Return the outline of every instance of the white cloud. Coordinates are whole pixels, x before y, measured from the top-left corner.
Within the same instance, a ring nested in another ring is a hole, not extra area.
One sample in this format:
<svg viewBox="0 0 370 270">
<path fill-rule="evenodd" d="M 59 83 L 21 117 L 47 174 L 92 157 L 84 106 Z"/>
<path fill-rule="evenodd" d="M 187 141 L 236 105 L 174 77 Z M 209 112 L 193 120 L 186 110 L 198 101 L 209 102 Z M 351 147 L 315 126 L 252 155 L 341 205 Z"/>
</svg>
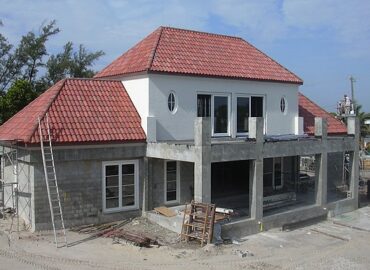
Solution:
<svg viewBox="0 0 370 270">
<path fill-rule="evenodd" d="M 335 39 L 344 45 L 348 55 L 357 56 L 369 55 L 370 35 L 370 2 L 366 0 L 338 1 L 334 0 L 312 0 L 308 1 L 302 0 L 285 0 L 283 6 L 283 11 L 286 23 L 289 27 L 293 27 L 301 31 L 307 32 L 309 34 L 313 32 L 322 31 L 326 34 L 333 35 Z"/>
<path fill-rule="evenodd" d="M 52 51 L 59 51 L 65 42 L 72 41 L 77 44 L 82 43 L 92 50 L 103 50 L 108 54 L 102 59 L 100 68 L 122 53 L 135 43 L 161 25 L 168 25 L 177 27 L 216 32 L 218 28 L 225 26 L 231 27 L 236 33 L 263 44 L 272 44 L 277 40 L 285 40 L 291 37 L 301 37 L 307 35 L 316 36 L 322 32 L 335 37 L 339 43 L 344 46 L 343 51 L 359 56 L 366 55 L 370 57 L 368 47 L 370 43 L 370 2 L 366 0 L 341 1 L 333 0 L 263 0 L 189 0 L 185 1 L 177 0 L 138 0 L 134 1 L 124 0 L 82 0 L 78 1 L 72 0 L 49 1 L 47 0 L 17 1 L 0 0 L 0 17 L 4 24 L 0 31 L 13 42 L 17 41 L 21 35 L 30 30 L 37 30 L 41 23 L 55 18 L 62 31 L 48 43 Z"/>
<path fill-rule="evenodd" d="M 108 1 L 91 0 L 77 1 L 71 0 L 57 1 L 37 0 L 25 2 L 21 1 L 8 1 L 0 0 L 0 17 L 5 25 L 0 30 L 13 43 L 17 42 L 22 35 L 31 30 L 37 31 L 43 21 L 57 20 L 57 25 L 63 31 L 48 42 L 51 51 L 59 51 L 66 41 L 72 41 L 77 44 L 82 43 L 91 50 L 102 50 L 106 52 L 106 56 L 102 59 L 100 68 L 118 56 L 141 39 L 161 25 L 169 25 L 177 27 L 196 29 L 204 29 L 207 22 L 207 15 L 203 2 L 194 0 L 188 1 L 151 1 L 147 0 L 129 1 L 107 0 Z"/>
<path fill-rule="evenodd" d="M 258 39 L 269 41 L 272 41 L 277 39 L 285 34 L 286 30 L 279 8 L 277 1 L 271 0 L 262 1 L 240 0 L 218 0 L 213 7 L 212 11 L 217 15 L 221 17 L 224 23 L 234 27 L 237 27 L 241 33 L 252 35 Z"/>
</svg>

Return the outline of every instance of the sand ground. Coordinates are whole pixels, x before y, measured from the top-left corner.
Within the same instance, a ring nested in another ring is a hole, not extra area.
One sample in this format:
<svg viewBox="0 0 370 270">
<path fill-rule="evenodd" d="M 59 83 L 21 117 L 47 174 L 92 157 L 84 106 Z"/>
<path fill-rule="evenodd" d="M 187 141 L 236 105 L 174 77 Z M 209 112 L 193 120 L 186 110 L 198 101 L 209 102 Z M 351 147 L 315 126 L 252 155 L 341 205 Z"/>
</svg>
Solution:
<svg viewBox="0 0 370 270">
<path fill-rule="evenodd" d="M 238 243 L 218 246 L 211 245 L 201 248 L 195 242 L 190 244 L 180 243 L 177 235 L 149 222 L 142 218 L 135 219 L 129 223 L 127 229 L 147 231 L 150 235 L 157 235 L 163 246 L 156 248 L 140 248 L 127 243 L 118 243 L 110 238 L 94 238 L 87 235 L 68 231 L 68 240 L 70 247 L 56 249 L 53 243 L 53 236 L 51 232 L 31 233 L 26 231 L 16 232 L 10 232 L 11 218 L 0 221 L 0 269 L 138 269 L 230 269 L 234 270 L 241 269 L 370 269 L 370 207 L 364 207 L 354 212 L 331 219 L 320 223 L 290 231 L 283 231 L 276 229 L 243 238 L 237 239 Z"/>
</svg>

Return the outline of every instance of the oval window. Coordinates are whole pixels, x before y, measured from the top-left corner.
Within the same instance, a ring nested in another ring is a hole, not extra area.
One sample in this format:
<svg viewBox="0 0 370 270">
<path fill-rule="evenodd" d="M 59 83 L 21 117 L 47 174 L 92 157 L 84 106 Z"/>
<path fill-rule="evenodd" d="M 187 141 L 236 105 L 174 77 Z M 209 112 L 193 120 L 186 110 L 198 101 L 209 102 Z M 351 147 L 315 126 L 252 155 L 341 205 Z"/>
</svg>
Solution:
<svg viewBox="0 0 370 270">
<path fill-rule="evenodd" d="M 171 113 L 175 113 L 176 111 L 176 98 L 174 93 L 172 92 L 171 92 L 168 97 L 168 108 Z"/>
<path fill-rule="evenodd" d="M 286 97 L 282 97 L 280 101 L 280 109 L 283 114 L 286 114 L 287 112 L 287 102 L 285 98 Z"/>
</svg>

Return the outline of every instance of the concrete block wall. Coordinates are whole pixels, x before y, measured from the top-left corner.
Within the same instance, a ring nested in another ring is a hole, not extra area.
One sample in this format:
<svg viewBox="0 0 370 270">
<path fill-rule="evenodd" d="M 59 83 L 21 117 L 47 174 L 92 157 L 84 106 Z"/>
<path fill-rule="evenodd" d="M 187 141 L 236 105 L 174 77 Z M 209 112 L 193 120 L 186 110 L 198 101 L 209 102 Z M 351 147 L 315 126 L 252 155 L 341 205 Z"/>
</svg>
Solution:
<svg viewBox="0 0 370 270">
<path fill-rule="evenodd" d="M 118 220 L 140 215 L 142 206 L 143 182 L 143 158 L 145 154 L 145 145 L 122 146 L 98 148 L 66 149 L 54 149 L 55 164 L 65 223 L 67 227 L 83 224 L 109 222 L 114 220 Z M 102 180 L 103 172 L 102 161 L 133 160 L 139 159 L 139 208 L 131 211 L 122 211 L 114 213 L 103 213 L 102 196 Z M 34 193 L 35 201 L 34 205 L 35 217 L 35 224 L 33 230 L 51 229 L 51 220 L 46 187 L 43 170 L 41 151 L 32 151 L 32 158 L 35 162 L 34 180 L 35 182 Z"/>
</svg>

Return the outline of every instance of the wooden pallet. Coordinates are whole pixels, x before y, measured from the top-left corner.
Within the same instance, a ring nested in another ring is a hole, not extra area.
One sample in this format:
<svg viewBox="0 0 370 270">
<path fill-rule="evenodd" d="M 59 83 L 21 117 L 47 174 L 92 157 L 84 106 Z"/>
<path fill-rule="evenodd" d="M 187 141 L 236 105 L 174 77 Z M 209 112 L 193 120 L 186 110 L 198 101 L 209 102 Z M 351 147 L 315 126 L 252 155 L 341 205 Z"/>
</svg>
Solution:
<svg viewBox="0 0 370 270">
<path fill-rule="evenodd" d="M 188 242 L 189 240 L 196 239 L 200 241 L 202 247 L 207 243 L 211 243 L 213 235 L 213 229 L 215 218 L 215 210 L 216 208 L 214 204 L 209 204 L 192 201 L 191 203 L 185 206 L 183 222 L 181 236 L 181 240 Z"/>
</svg>

